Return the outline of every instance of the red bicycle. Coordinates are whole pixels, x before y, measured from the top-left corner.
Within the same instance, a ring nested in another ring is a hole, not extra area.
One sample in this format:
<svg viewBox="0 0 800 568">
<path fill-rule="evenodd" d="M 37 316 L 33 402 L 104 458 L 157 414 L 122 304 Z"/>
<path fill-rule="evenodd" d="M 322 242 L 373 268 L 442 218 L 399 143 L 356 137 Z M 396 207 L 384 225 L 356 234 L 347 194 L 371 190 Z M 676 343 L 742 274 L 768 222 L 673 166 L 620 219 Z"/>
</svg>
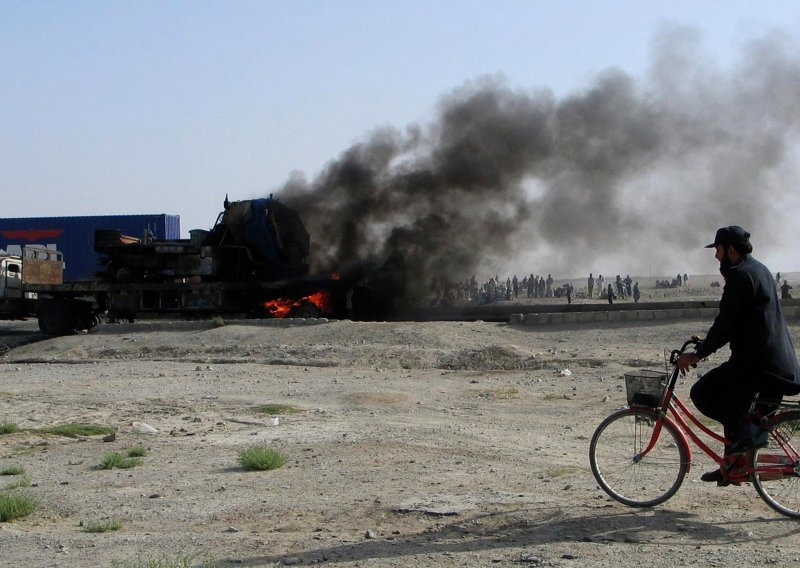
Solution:
<svg viewBox="0 0 800 568">
<path fill-rule="evenodd" d="M 701 423 L 674 392 L 679 373 L 676 363 L 679 356 L 689 347 L 700 343 L 694 337 L 669 355 L 672 372 L 642 371 L 625 375 L 628 407 L 610 415 L 598 426 L 591 440 L 589 454 L 592 471 L 600 487 L 615 500 L 633 507 L 651 507 L 665 502 L 678 491 L 692 464 L 690 440 L 719 465 L 728 483 L 735 484 L 750 482 L 764 501 L 775 510 L 789 517 L 800 518 L 800 402 L 785 401 L 778 404 L 756 397 L 751 407 L 750 415 L 769 434 L 767 446 L 741 455 L 729 456 L 720 455 L 706 444 L 696 430 L 727 446 L 731 442 Z M 758 411 L 764 404 L 775 409 L 763 415 Z"/>
</svg>

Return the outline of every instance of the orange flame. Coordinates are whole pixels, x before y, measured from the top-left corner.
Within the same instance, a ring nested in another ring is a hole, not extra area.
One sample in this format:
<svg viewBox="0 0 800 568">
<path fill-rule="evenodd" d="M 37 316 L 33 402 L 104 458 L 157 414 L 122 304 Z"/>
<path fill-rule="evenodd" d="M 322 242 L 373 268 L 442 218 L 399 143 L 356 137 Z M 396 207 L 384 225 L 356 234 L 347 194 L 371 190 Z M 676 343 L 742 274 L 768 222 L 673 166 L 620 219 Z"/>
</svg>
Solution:
<svg viewBox="0 0 800 568">
<path fill-rule="evenodd" d="M 293 308 L 299 307 L 305 302 L 310 302 L 319 310 L 321 314 L 330 314 L 333 310 L 331 293 L 323 289 L 312 294 L 296 300 L 279 298 L 265 302 L 264 307 L 276 318 L 284 318 L 288 316 Z"/>
</svg>

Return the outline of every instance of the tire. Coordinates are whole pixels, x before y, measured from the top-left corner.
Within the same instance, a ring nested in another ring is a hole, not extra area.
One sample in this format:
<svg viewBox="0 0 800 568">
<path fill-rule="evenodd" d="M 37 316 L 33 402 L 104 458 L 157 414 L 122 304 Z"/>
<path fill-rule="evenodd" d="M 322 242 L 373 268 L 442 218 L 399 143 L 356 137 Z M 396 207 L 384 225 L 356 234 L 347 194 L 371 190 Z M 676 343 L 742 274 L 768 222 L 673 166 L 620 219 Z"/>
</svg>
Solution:
<svg viewBox="0 0 800 568">
<path fill-rule="evenodd" d="M 120 283 L 128 283 L 132 282 L 134 278 L 133 271 L 128 267 L 124 266 L 117 269 L 114 274 L 114 281 Z"/>
<path fill-rule="evenodd" d="M 800 411 L 787 411 L 776 414 L 771 425 L 772 429 L 767 446 L 753 451 L 750 463 L 751 468 L 762 470 L 753 472 L 751 480 L 760 497 L 775 511 L 792 518 L 800 518 L 800 450 Z M 786 465 L 793 465 L 793 473 L 785 473 Z M 777 442 L 780 438 L 783 442 L 785 449 Z M 770 464 L 777 464 L 770 472 Z"/>
<path fill-rule="evenodd" d="M 81 329 L 91 330 L 98 324 L 100 323 L 100 317 L 90 312 L 86 312 L 81 315 Z"/>
<path fill-rule="evenodd" d="M 79 326 L 80 320 L 78 313 L 68 302 L 53 300 L 46 303 L 38 310 L 38 322 L 40 330 L 45 334 L 50 335 L 66 335 L 73 334 Z"/>
<path fill-rule="evenodd" d="M 664 421 L 656 444 L 646 456 L 640 458 L 639 453 L 648 445 L 656 425 L 657 415 L 654 410 L 636 408 L 618 411 L 605 419 L 597 428 L 590 443 L 590 463 L 595 479 L 603 490 L 614 499 L 624 504 L 635 507 L 650 507 L 663 503 L 675 494 L 680 487 L 688 470 L 689 453 L 684 441 L 672 423 Z"/>
</svg>

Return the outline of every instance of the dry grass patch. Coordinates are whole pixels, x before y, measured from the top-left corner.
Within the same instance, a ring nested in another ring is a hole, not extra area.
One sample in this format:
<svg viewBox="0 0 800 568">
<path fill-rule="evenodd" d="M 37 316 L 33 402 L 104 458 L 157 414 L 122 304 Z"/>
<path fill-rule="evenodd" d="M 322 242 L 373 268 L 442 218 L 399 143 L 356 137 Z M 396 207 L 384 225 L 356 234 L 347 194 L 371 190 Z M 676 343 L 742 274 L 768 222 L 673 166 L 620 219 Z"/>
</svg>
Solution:
<svg viewBox="0 0 800 568">
<path fill-rule="evenodd" d="M 254 409 L 255 412 L 260 414 L 275 415 L 283 415 L 300 413 L 304 412 L 304 410 L 293 405 L 285 404 L 278 404 L 273 403 L 256 406 Z"/>
<path fill-rule="evenodd" d="M 279 452 L 264 445 L 258 445 L 247 448 L 238 453 L 238 460 L 241 466 L 247 471 L 268 471 L 282 467 L 286 463 L 286 458 Z"/>
<path fill-rule="evenodd" d="M 552 401 L 568 399 L 571 398 L 562 392 L 553 392 L 551 393 L 547 393 L 543 398 L 547 401 Z"/>
<path fill-rule="evenodd" d="M 19 431 L 19 427 L 16 424 L 8 422 L 4 422 L 0 421 L 0 434 L 9 434 L 14 433 Z"/>
<path fill-rule="evenodd" d="M 116 531 L 121 529 L 122 525 L 121 521 L 114 519 L 104 521 L 82 521 L 80 524 L 83 532 L 90 533 L 103 533 Z"/>
<path fill-rule="evenodd" d="M 6 522 L 26 516 L 38 508 L 38 503 L 35 499 L 23 493 L 15 491 L 8 491 L 4 492 L 0 492 L 0 522 Z"/>
<path fill-rule="evenodd" d="M 395 404 L 407 401 L 408 400 L 407 396 L 398 393 L 384 392 L 358 392 L 354 393 L 350 393 L 344 397 L 347 402 L 356 405 L 368 405 L 372 404 L 387 405 Z"/>
<path fill-rule="evenodd" d="M 94 424 L 84 424 L 72 423 L 43 428 L 39 429 L 38 432 L 62 436 L 72 438 L 76 438 L 79 436 L 85 436 L 108 435 L 114 433 L 115 429 L 110 427 Z"/>
<path fill-rule="evenodd" d="M 11 490 L 20 488 L 31 487 L 31 480 L 28 475 L 23 473 L 18 475 L 14 477 L 12 481 L 6 484 L 3 488 L 3 490 Z"/>
<path fill-rule="evenodd" d="M 477 397 L 492 400 L 501 400 L 516 399 L 520 397 L 520 393 L 518 389 L 514 387 L 492 387 L 494 388 L 482 389 L 475 391 L 477 393 Z"/>
</svg>

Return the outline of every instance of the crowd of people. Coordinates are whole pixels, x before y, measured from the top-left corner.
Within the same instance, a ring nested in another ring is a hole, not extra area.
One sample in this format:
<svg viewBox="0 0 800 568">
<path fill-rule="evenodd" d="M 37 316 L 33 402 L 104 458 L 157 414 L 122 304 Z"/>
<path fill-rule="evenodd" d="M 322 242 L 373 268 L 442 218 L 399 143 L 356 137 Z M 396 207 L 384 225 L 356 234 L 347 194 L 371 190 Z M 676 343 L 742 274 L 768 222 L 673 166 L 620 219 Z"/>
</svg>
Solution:
<svg viewBox="0 0 800 568">
<path fill-rule="evenodd" d="M 520 279 L 516 276 L 508 277 L 504 281 L 497 275 L 480 284 L 475 276 L 462 282 L 450 283 L 444 278 L 434 277 L 431 286 L 435 303 L 462 301 L 481 304 L 490 303 L 501 300 L 512 300 L 520 298 L 546 298 L 561 297 L 571 293 L 571 284 L 566 284 L 558 288 L 554 288 L 554 279 L 549 273 L 547 277 L 531 274 Z"/>
<path fill-rule="evenodd" d="M 517 275 L 500 278 L 497 274 L 483 282 L 479 282 L 475 276 L 460 282 L 451 282 L 442 277 L 434 277 L 431 283 L 434 304 L 451 304 L 458 303 L 485 304 L 503 300 L 508 301 L 520 299 L 562 298 L 570 304 L 576 295 L 574 286 L 569 282 L 558 285 L 552 275 L 543 276 L 531 274 L 520 279 Z M 586 292 L 581 291 L 581 296 L 590 299 L 596 298 L 612 303 L 616 300 L 632 300 L 638 304 L 641 297 L 640 285 L 627 275 L 623 278 L 619 274 L 609 281 L 601 274 L 596 277 L 591 272 L 587 278 Z M 668 288 L 685 287 L 689 285 L 689 277 L 687 273 L 678 273 L 674 279 L 655 280 L 655 288 Z M 791 298 L 790 291 L 793 287 L 784 280 L 781 285 L 781 273 L 777 273 L 775 281 L 782 298 Z"/>
</svg>

